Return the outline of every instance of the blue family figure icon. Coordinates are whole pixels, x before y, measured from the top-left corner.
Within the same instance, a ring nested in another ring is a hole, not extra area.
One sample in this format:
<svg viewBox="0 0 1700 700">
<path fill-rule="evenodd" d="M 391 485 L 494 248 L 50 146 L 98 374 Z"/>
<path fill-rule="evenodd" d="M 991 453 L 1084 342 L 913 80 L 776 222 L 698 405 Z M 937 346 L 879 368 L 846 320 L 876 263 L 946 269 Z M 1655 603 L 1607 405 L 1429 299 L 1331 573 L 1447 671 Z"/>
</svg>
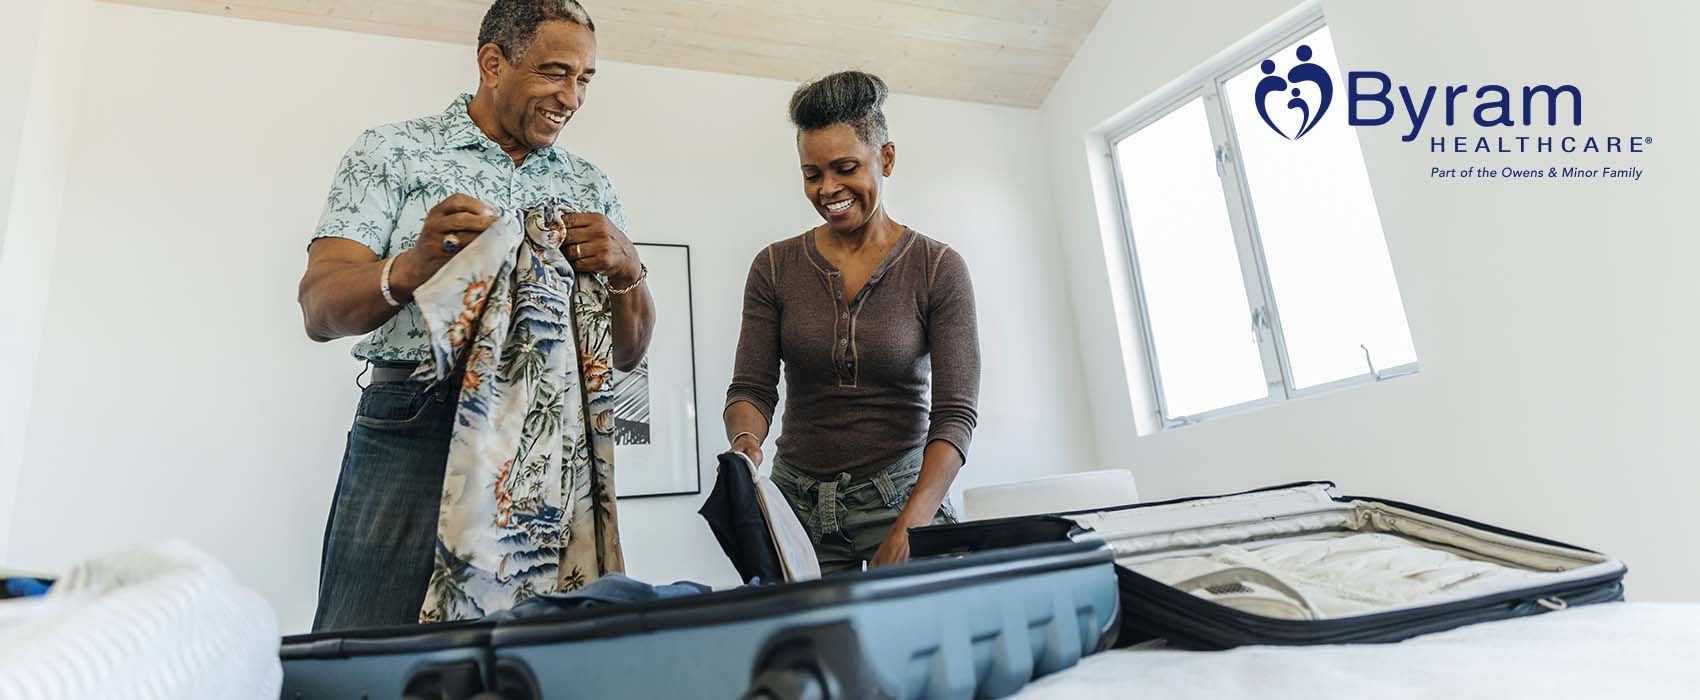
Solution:
<svg viewBox="0 0 1700 700">
<path fill-rule="evenodd" d="M 1262 119 L 1273 131 L 1290 140 L 1300 138 L 1312 130 L 1326 112 L 1332 101 L 1333 85 L 1329 73 L 1319 65 L 1309 62 L 1314 54 L 1308 45 L 1299 45 L 1295 54 L 1301 63 L 1290 69 L 1284 78 L 1275 74 L 1277 66 L 1273 59 L 1267 59 L 1260 64 L 1260 69 L 1265 75 L 1257 85 L 1255 97 L 1258 111 Z M 1289 135 L 1273 122 L 1267 110 L 1265 99 L 1269 94 L 1287 91 L 1291 97 L 1285 105 L 1290 109 L 1300 110 L 1301 118 L 1299 127 L 1295 135 Z M 1310 83 L 1314 85 L 1318 96 L 1315 112 L 1311 112 L 1311 103 L 1302 96 L 1298 83 Z"/>
</svg>

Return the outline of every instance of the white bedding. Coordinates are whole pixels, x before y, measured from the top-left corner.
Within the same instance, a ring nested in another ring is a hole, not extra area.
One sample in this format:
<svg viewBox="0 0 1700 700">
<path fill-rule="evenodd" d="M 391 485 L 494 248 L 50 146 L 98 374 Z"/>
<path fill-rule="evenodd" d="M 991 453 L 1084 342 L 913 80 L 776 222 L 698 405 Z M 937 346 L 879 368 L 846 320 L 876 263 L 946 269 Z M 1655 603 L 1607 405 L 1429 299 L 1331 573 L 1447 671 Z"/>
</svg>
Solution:
<svg viewBox="0 0 1700 700">
<path fill-rule="evenodd" d="M 1217 652 L 1115 650 L 1083 659 L 1077 667 L 1034 682 L 1012 697 L 1024 700 L 1077 700 L 1083 698 L 1150 698 L 1166 700 L 1249 698 L 1464 700 L 1470 698 L 1700 698 L 1700 604 L 1618 603 L 1582 607 L 1520 619 L 1471 626 L 1388 645 L 1285 647 L 1249 647 Z"/>
<path fill-rule="evenodd" d="M 281 684 L 276 615 L 257 593 L 239 584 L 221 564 L 184 543 L 167 543 L 156 547 L 97 558 L 74 567 L 44 597 L 0 602 L 0 700 L 75 699 L 241 700 L 277 698 Z"/>
</svg>

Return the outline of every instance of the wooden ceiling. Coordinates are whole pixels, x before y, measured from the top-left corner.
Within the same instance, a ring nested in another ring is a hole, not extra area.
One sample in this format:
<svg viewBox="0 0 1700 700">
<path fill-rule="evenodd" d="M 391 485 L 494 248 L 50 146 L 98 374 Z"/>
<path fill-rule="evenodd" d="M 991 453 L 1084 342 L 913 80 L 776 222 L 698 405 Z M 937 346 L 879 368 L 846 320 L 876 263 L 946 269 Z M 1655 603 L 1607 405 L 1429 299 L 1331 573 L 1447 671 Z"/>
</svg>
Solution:
<svg viewBox="0 0 1700 700">
<path fill-rule="evenodd" d="M 853 67 L 878 73 L 898 92 L 1029 108 L 1038 107 L 1099 19 L 1108 0 L 692 0 L 581 0 L 597 23 L 600 57 L 610 60 L 798 81 Z M 105 0 L 117 3 L 422 39 L 472 44 L 488 0 Z"/>
</svg>

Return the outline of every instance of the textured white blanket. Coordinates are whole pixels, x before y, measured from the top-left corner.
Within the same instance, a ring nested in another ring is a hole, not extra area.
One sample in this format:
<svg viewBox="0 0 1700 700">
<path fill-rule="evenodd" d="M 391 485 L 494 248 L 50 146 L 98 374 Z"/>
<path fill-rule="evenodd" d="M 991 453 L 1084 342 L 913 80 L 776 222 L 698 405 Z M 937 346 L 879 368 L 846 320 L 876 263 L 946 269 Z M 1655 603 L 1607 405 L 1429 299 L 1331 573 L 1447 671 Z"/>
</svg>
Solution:
<svg viewBox="0 0 1700 700">
<path fill-rule="evenodd" d="M 1167 700 L 1242 698 L 1362 699 L 1389 700 L 1405 698 L 1460 700 L 1470 698 L 1700 698 L 1700 604 L 1618 603 L 1582 607 L 1515 620 L 1476 625 L 1390 645 L 1287 647 L 1248 647 L 1221 652 L 1113 651 L 1086 658 L 1075 668 L 1038 680 L 1014 696 L 1022 700 L 1073 700 L 1081 698 L 1160 698 Z"/>
<path fill-rule="evenodd" d="M 74 567 L 42 598 L 0 602 L 0 699 L 154 699 L 165 700 L 278 698 L 281 682 L 276 614 L 259 595 L 237 583 L 222 565 L 184 543 L 169 543 L 148 549 L 102 557 Z"/>
</svg>

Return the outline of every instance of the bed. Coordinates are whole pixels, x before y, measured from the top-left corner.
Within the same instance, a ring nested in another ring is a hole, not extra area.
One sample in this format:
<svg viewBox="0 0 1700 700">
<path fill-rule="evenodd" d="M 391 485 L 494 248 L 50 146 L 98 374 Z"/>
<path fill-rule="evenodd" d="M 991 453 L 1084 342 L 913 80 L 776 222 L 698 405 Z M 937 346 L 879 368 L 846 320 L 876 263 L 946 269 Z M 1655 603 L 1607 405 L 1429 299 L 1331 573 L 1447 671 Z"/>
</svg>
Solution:
<svg viewBox="0 0 1700 700">
<path fill-rule="evenodd" d="M 1413 698 L 1455 700 L 1468 698 L 1700 698 L 1700 604 L 1662 603 L 1617 603 L 1582 607 L 1531 617 L 1476 625 L 1387 645 L 1284 647 L 1243 647 L 1227 651 L 1198 652 L 1152 649 L 1114 650 L 1083 659 L 1077 667 L 1034 682 L 1012 697 L 1024 700 L 1143 697 L 1176 700 L 1247 697 L 1324 699 L 1329 698 Z"/>
<path fill-rule="evenodd" d="M 258 594 L 238 583 L 228 570 L 206 554 L 182 542 L 171 542 L 91 559 L 68 570 L 45 596 L 0 602 L 0 699 L 105 700 L 275 700 L 281 683 L 281 668 L 277 655 L 277 619 L 272 609 Z"/>
</svg>

